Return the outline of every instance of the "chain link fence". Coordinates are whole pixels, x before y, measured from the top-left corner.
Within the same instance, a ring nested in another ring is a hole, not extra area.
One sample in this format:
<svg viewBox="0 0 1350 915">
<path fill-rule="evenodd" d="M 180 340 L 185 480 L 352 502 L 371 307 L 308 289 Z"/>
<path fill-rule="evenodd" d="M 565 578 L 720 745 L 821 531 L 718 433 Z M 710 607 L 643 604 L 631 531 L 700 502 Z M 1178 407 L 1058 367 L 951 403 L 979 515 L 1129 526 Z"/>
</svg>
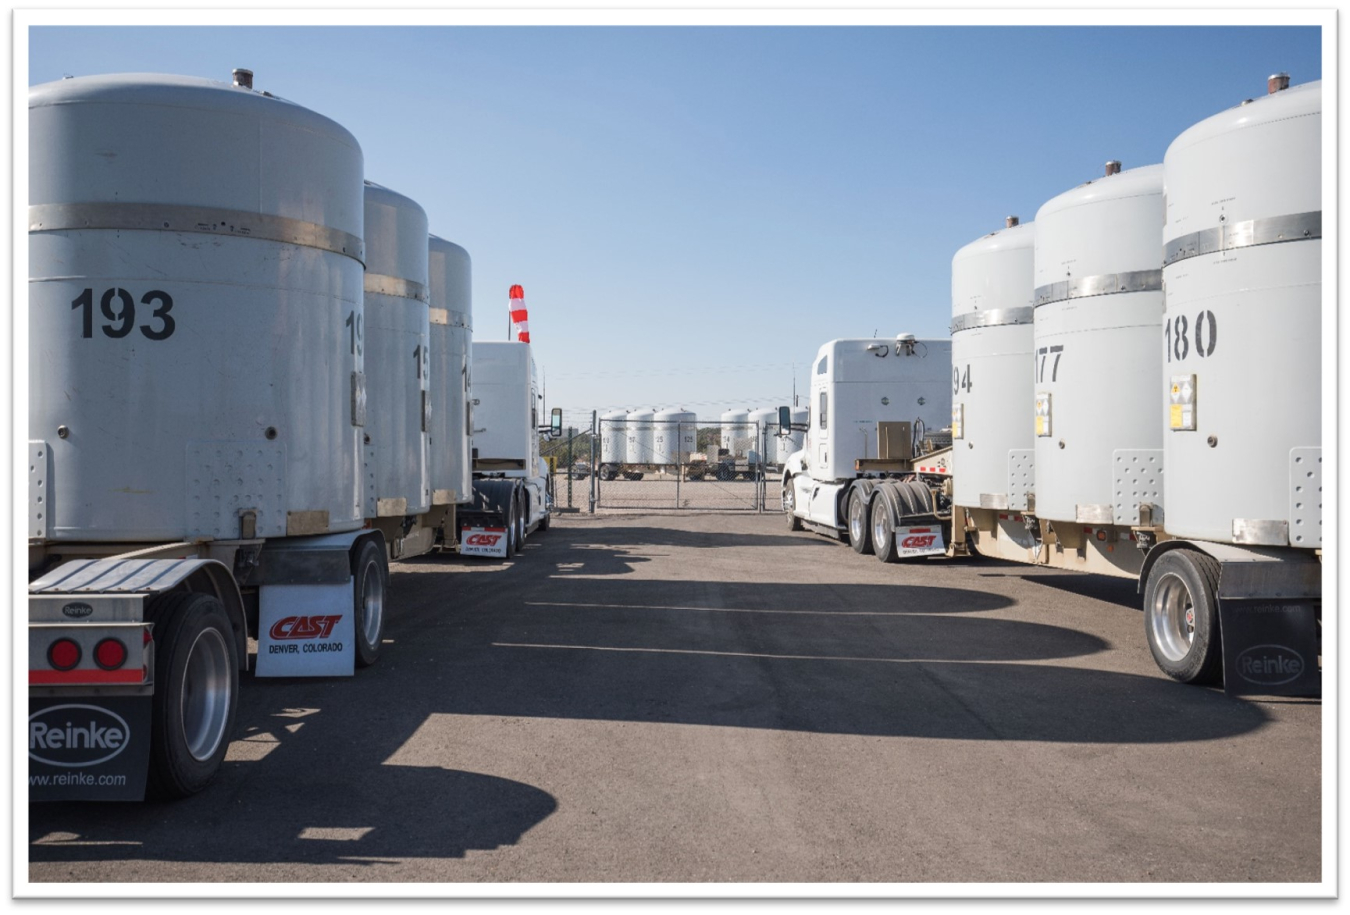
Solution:
<svg viewBox="0 0 1350 915">
<path fill-rule="evenodd" d="M 778 509 L 777 486 L 788 451 L 796 448 L 779 439 L 777 423 L 747 419 L 742 421 L 700 420 L 693 414 L 671 411 L 661 414 L 636 412 L 619 417 L 591 414 L 565 414 L 562 436 L 541 441 L 541 452 L 550 469 L 555 509 L 563 512 L 620 509 L 736 511 L 757 512 Z M 770 505 L 769 489 L 775 494 Z"/>
</svg>

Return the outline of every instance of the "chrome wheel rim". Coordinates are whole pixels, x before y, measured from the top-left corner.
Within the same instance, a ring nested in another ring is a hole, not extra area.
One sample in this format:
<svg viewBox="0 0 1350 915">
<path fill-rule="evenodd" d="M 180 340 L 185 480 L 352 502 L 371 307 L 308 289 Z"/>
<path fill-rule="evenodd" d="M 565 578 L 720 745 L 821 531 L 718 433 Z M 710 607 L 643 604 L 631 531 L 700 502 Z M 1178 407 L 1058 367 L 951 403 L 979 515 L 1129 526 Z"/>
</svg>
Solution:
<svg viewBox="0 0 1350 915">
<path fill-rule="evenodd" d="M 850 498 L 849 529 L 850 536 L 855 543 L 860 543 L 867 527 L 863 516 L 864 512 L 861 498 L 856 495 Z"/>
<path fill-rule="evenodd" d="M 888 530 L 884 518 L 884 511 L 879 508 L 873 515 L 872 524 L 872 529 L 874 548 L 878 553 L 884 552 L 884 545 L 887 541 Z M 876 549 L 878 547 L 882 547 L 882 549 Z"/>
<path fill-rule="evenodd" d="M 381 632 L 384 596 L 384 584 L 378 561 L 372 559 L 366 567 L 361 598 L 362 622 L 362 631 L 367 645 L 374 645 Z"/>
<path fill-rule="evenodd" d="M 795 511 L 795 495 L 790 483 L 783 488 L 781 502 L 783 511 L 790 514 Z"/>
<path fill-rule="evenodd" d="M 217 628 L 207 628 L 199 633 L 191 646 L 183 673 L 180 710 L 180 719 L 187 749 L 191 756 L 198 761 L 206 761 L 212 757 L 224 739 L 231 699 L 229 650 L 223 634 Z"/>
<path fill-rule="evenodd" d="M 1184 659 L 1189 653 L 1193 644 L 1195 631 L 1195 603 L 1187 584 L 1178 574 L 1168 572 L 1161 576 L 1155 589 L 1150 614 L 1150 625 L 1155 643 L 1161 652 L 1169 661 L 1178 662 Z"/>
</svg>

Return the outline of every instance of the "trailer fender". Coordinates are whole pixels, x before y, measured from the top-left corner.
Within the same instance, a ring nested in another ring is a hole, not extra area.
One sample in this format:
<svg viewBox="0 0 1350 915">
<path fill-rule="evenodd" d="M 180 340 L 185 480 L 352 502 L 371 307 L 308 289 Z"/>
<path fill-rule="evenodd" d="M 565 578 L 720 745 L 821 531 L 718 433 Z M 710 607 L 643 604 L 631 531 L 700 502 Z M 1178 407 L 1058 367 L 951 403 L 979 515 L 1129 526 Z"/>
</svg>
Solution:
<svg viewBox="0 0 1350 915">
<path fill-rule="evenodd" d="M 1218 598 L 1239 599 L 1251 598 L 1258 595 L 1273 598 L 1306 599 L 1321 600 L 1321 564 L 1313 557 L 1291 549 L 1251 547 L 1228 544 L 1177 539 L 1164 541 L 1154 546 L 1146 556 L 1137 580 L 1137 593 L 1143 594 L 1152 568 L 1161 556 L 1176 549 L 1190 548 L 1213 557 L 1220 563 Z"/>
<path fill-rule="evenodd" d="M 888 481 L 877 486 L 875 495 L 886 508 L 892 527 L 898 526 L 902 515 L 902 509 L 899 495 L 895 488 L 894 484 Z"/>
<path fill-rule="evenodd" d="M 855 490 L 859 492 L 865 507 L 870 512 L 872 498 L 877 490 L 885 487 L 876 481 L 865 479 L 859 479 L 850 486 L 842 490 L 840 494 L 840 502 L 837 512 L 837 518 L 848 519 L 848 505 Z"/>
<path fill-rule="evenodd" d="M 498 513 L 506 517 L 519 488 L 519 481 L 514 478 L 501 478 L 497 479 L 478 479 L 473 482 L 473 497 L 469 506 L 461 512 L 487 513 Z"/>
<path fill-rule="evenodd" d="M 273 584 L 323 584 L 339 582 L 356 573 L 355 562 L 363 542 L 372 541 L 387 555 L 386 543 L 382 532 L 377 529 L 359 529 L 351 531 L 315 536 L 295 537 L 266 542 L 263 546 L 257 568 L 251 572 L 244 584 L 258 586 Z"/>
<path fill-rule="evenodd" d="M 173 591 L 201 593 L 216 597 L 226 610 L 234 637 L 241 671 L 247 669 L 247 626 L 243 600 L 234 577 L 224 564 L 215 559 L 126 559 L 70 560 L 30 584 L 29 594 L 155 594 Z"/>
</svg>

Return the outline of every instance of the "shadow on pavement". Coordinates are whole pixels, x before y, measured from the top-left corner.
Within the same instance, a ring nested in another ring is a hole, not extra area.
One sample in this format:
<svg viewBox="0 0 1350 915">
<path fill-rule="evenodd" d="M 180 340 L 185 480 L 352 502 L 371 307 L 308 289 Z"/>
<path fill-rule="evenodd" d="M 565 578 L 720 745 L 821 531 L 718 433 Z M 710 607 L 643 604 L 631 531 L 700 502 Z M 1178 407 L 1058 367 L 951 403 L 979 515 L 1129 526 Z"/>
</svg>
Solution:
<svg viewBox="0 0 1350 915">
<path fill-rule="evenodd" d="M 392 577 L 384 657 L 379 665 L 345 680 L 244 680 L 232 759 L 205 793 L 171 805 L 30 805 L 30 855 L 32 862 L 91 860 L 350 863 L 368 867 L 384 858 L 452 857 L 512 844 L 558 808 L 552 795 L 528 784 L 454 768 L 456 736 L 447 738 L 442 768 L 385 765 L 432 715 L 624 721 L 927 739 L 1103 744 L 1154 744 L 1222 739 L 1257 729 L 1268 720 L 1263 709 L 1211 689 L 1184 688 L 1164 678 L 1092 669 L 1090 657 L 1109 646 L 1099 637 L 1073 628 L 974 615 L 1012 605 L 1007 596 L 966 589 L 908 585 L 826 584 L 780 585 L 693 579 L 637 581 L 629 550 L 642 543 L 714 545 L 718 536 L 692 532 L 578 528 L 530 538 L 525 560 L 486 574 L 465 574 L 464 560 L 426 561 Z M 756 545 L 813 541 L 764 535 Z M 573 568 L 611 569 L 592 578 L 568 573 Z M 1078 664 L 1042 662 L 1083 657 Z"/>
<path fill-rule="evenodd" d="M 490 850 L 517 843 L 523 834 L 553 813 L 558 803 L 549 793 L 512 780 L 453 769 L 382 764 L 425 719 L 417 693 L 397 701 L 408 710 L 383 712 L 368 692 L 374 670 L 337 682 L 302 700 L 314 706 L 279 708 L 275 705 L 316 682 L 245 679 L 235 745 L 215 781 L 201 794 L 171 803 L 117 804 L 31 804 L 29 861 L 155 860 L 378 865 L 380 859 L 461 858 L 469 850 Z"/>
<path fill-rule="evenodd" d="M 1135 580 L 1098 575 L 1068 573 L 1064 574 L 1024 574 L 1019 577 L 1026 581 L 1138 611 L 1142 609 L 1142 599 Z"/>
</svg>

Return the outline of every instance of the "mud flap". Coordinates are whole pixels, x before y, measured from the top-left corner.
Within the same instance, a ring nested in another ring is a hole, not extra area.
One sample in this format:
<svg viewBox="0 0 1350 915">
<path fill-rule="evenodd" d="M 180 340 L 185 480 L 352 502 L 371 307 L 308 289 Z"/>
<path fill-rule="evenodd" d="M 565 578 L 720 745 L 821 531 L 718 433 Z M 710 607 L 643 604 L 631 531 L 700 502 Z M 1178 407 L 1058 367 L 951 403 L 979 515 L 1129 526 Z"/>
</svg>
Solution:
<svg viewBox="0 0 1350 915">
<path fill-rule="evenodd" d="M 1238 600 L 1220 598 L 1219 609 L 1224 665 L 1224 688 L 1228 695 L 1307 696 L 1321 697 L 1321 673 L 1319 667 L 1318 602 L 1310 600 Z"/>
<path fill-rule="evenodd" d="M 139 801 L 144 799 L 150 753 L 152 696 L 80 696 L 32 698 L 29 702 L 28 740 L 29 802 L 60 801 Z"/>
</svg>

